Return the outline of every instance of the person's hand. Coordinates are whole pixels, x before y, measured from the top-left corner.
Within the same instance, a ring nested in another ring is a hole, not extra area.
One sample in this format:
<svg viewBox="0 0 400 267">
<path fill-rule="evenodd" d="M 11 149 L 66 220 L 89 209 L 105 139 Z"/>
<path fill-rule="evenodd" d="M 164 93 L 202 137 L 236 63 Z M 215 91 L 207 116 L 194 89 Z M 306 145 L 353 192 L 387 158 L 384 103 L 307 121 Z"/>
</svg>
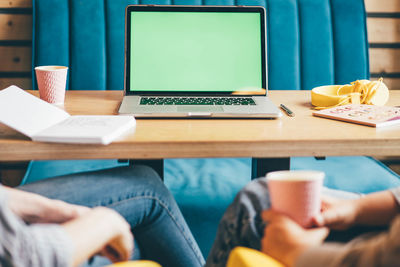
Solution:
<svg viewBox="0 0 400 267">
<path fill-rule="evenodd" d="M 133 236 L 130 230 L 130 226 L 120 214 L 111 209 L 103 207 L 96 207 L 79 218 L 69 221 L 62 225 L 73 242 L 75 250 L 73 258 L 73 265 L 77 266 L 89 258 L 97 254 L 103 255 L 113 262 L 129 260 L 133 249 Z"/>
<path fill-rule="evenodd" d="M 293 266 L 296 261 L 302 252 L 304 252 L 307 248 L 320 245 L 326 238 L 329 232 L 328 228 L 324 227 L 308 229 L 305 229 L 288 217 L 286 216 L 271 210 L 263 211 L 262 219 L 268 223 L 264 231 L 264 236 L 261 241 L 261 251 L 275 258 L 287 266 Z"/>
<path fill-rule="evenodd" d="M 133 236 L 130 230 L 130 227 L 123 217 L 116 212 L 112 210 L 105 211 L 108 213 L 111 211 L 111 214 L 107 215 L 107 220 L 113 220 L 110 224 L 114 229 L 115 233 L 114 234 L 114 238 L 110 240 L 106 246 L 102 248 L 99 254 L 103 256 L 108 258 L 111 262 L 125 261 L 130 259 L 133 248 Z"/>
<path fill-rule="evenodd" d="M 322 197 L 321 213 L 314 217 L 313 220 L 314 224 L 319 227 L 324 226 L 337 230 L 343 230 L 347 229 L 355 224 L 359 210 L 358 200 L 354 199 L 338 199 L 330 197 Z"/>
<path fill-rule="evenodd" d="M 63 223 L 76 218 L 89 211 L 89 208 L 82 206 L 74 205 L 58 200 L 49 199 L 39 195 L 11 188 L 5 187 L 8 193 L 8 204 L 10 209 L 19 217 L 27 223 Z"/>
</svg>

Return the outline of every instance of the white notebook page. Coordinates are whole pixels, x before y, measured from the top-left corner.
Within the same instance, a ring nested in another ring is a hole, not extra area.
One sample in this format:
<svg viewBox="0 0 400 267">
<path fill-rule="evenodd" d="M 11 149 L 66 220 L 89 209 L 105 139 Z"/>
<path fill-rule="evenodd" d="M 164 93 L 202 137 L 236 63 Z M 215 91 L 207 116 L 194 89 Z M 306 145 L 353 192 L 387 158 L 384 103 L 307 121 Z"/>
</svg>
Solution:
<svg viewBox="0 0 400 267">
<path fill-rule="evenodd" d="M 5 124 L 14 129 L 32 138 L 37 133 L 70 117 L 68 113 L 59 108 L 48 103 L 34 96 L 15 86 L 11 86 L 0 91 L 0 122 Z"/>
</svg>

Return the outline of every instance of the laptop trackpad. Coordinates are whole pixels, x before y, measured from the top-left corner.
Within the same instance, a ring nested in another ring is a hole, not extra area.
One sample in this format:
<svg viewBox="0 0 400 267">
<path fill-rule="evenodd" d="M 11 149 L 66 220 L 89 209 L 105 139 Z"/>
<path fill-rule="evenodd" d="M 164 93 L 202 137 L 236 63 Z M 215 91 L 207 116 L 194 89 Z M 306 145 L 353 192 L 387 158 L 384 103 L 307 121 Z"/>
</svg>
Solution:
<svg viewBox="0 0 400 267">
<path fill-rule="evenodd" d="M 213 113 L 218 112 L 222 112 L 225 110 L 221 107 L 209 106 L 178 106 L 177 108 L 177 112 L 198 112 L 202 112 Z"/>
</svg>

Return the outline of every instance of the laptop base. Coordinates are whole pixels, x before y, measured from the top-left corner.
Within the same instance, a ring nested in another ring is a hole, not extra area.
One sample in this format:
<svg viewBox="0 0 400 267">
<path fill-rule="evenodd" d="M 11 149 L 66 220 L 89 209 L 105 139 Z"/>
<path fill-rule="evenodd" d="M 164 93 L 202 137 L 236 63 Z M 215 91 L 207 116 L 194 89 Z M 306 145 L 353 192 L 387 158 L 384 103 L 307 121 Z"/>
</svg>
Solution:
<svg viewBox="0 0 400 267">
<path fill-rule="evenodd" d="M 216 118 L 278 118 L 282 116 L 280 110 L 272 103 L 268 97 L 262 96 L 253 98 L 257 105 L 250 106 L 248 105 L 241 106 L 231 105 L 203 105 L 199 106 L 195 105 L 140 105 L 140 96 L 125 96 L 122 102 L 119 110 L 119 114 L 124 115 L 133 115 L 138 118 Z"/>
</svg>

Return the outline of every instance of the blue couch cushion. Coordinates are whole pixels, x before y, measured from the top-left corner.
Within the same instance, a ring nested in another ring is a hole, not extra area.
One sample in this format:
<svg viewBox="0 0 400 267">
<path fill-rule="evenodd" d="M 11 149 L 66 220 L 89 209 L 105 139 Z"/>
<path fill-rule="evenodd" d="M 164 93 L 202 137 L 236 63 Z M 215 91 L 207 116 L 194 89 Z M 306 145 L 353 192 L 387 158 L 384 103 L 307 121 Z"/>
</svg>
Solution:
<svg viewBox="0 0 400 267">
<path fill-rule="evenodd" d="M 318 160 L 313 157 L 299 157 L 291 158 L 291 170 L 319 170 L 325 172 L 326 176 L 323 184 L 328 188 L 364 194 L 388 189 L 389 188 L 400 186 L 400 176 L 382 163 L 370 157 L 350 156 L 346 156 L 344 157 L 328 157 L 324 160 Z"/>
<path fill-rule="evenodd" d="M 187 159 L 165 160 L 165 184 L 170 189 L 176 200 L 192 232 L 202 251 L 204 256 L 207 256 L 215 237 L 219 221 L 227 207 L 232 201 L 237 192 L 247 183 L 250 181 L 251 167 L 251 159 L 247 158 L 239 158 L 227 159 Z"/>
<path fill-rule="evenodd" d="M 54 160 L 52 161 L 31 161 L 28 166 L 27 170 L 21 184 L 25 184 L 48 178 L 76 173 L 83 172 L 99 170 L 104 169 L 111 168 L 119 166 L 126 166 L 128 163 L 121 163 L 116 160 Z"/>
<path fill-rule="evenodd" d="M 267 11 L 268 65 L 269 89 L 300 90 L 308 90 L 316 86 L 335 83 L 346 83 L 369 76 L 368 51 L 364 5 L 363 0 L 211 0 L 146 0 L 139 1 L 113 0 L 100 1 L 94 0 L 34 0 L 33 57 L 32 66 L 53 64 L 70 66 L 69 90 L 123 90 L 124 56 L 124 15 L 126 4 L 137 4 L 236 5 L 260 5 L 265 7 Z M 35 78 L 33 87 L 36 88 Z"/>
</svg>

